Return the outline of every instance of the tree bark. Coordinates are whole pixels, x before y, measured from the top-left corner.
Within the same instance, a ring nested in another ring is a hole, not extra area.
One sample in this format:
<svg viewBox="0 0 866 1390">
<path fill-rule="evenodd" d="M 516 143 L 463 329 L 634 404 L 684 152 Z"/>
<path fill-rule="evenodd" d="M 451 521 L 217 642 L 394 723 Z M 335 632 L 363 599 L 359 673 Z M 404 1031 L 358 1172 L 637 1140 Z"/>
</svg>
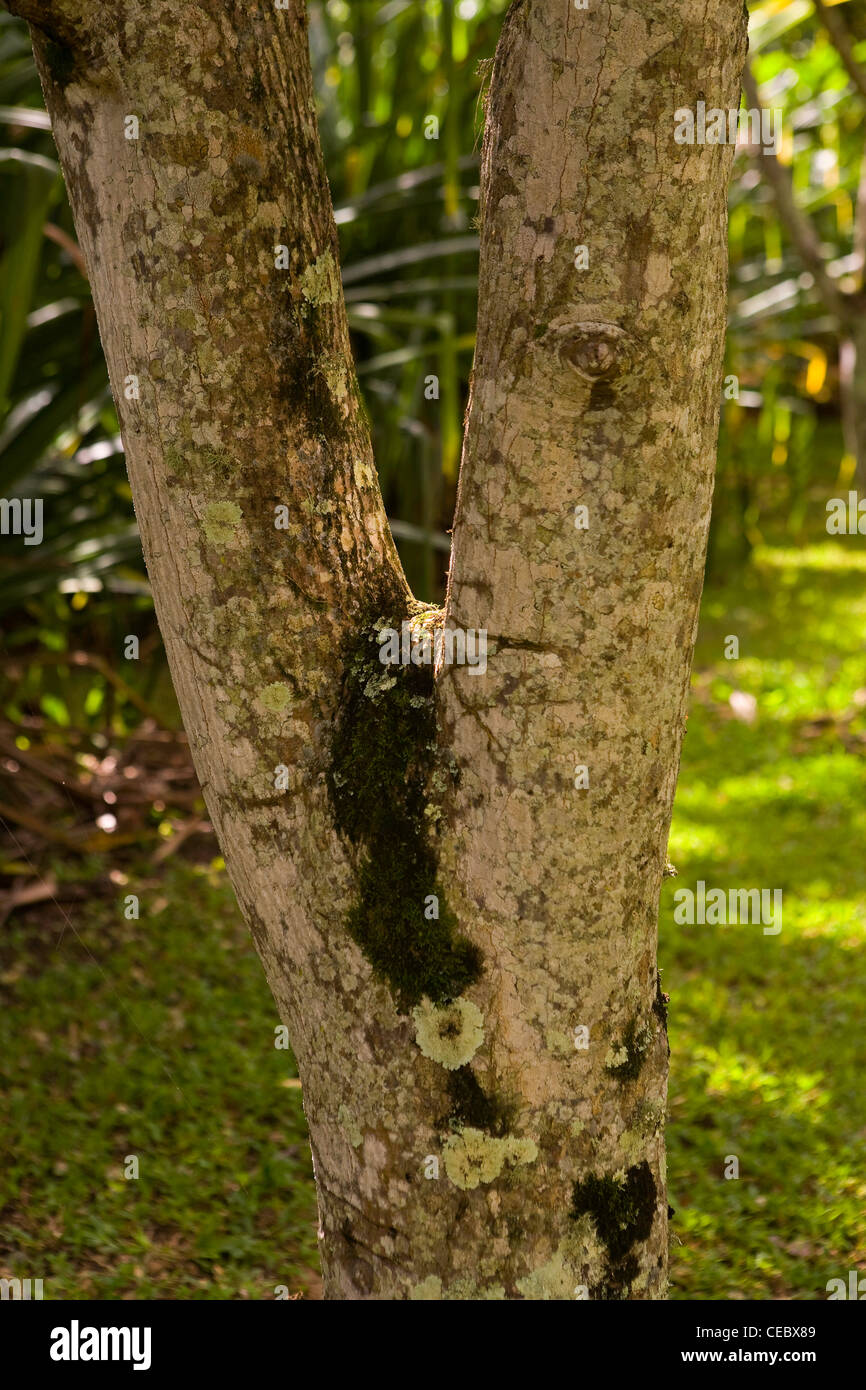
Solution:
<svg viewBox="0 0 866 1390">
<path fill-rule="evenodd" d="M 430 634 L 443 618 L 411 600 L 389 533 L 350 356 L 332 211 L 316 128 L 303 4 L 69 0 L 12 7 L 33 21 L 34 46 L 96 305 L 160 627 L 208 809 L 300 1068 L 318 1188 L 328 1298 L 655 1298 L 665 1296 L 667 1231 L 663 1136 L 668 1047 L 656 963 L 656 920 L 700 595 L 718 421 L 726 281 L 725 199 L 732 147 L 676 145 L 673 114 L 679 106 L 737 106 L 745 39 L 741 0 L 616 0 L 581 12 L 563 0 L 516 0 L 506 19 L 494 67 L 484 145 L 479 329 L 445 624 L 489 631 L 488 670 L 381 666 L 377 627 L 406 620 Z M 575 247 L 588 247 L 589 269 L 575 269 Z M 575 507 L 588 507 L 588 530 L 575 526 Z"/>
<path fill-rule="evenodd" d="M 841 413 L 845 451 L 855 465 L 856 478 L 861 487 L 866 488 L 866 318 L 848 319 L 839 344 L 839 380 Z"/>
</svg>

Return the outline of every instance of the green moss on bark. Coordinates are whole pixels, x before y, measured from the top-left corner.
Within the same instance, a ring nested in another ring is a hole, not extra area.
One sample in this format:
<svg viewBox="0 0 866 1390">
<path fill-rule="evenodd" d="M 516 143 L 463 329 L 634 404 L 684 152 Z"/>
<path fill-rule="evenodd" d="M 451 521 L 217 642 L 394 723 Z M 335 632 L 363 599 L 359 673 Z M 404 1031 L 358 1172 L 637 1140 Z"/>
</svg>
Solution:
<svg viewBox="0 0 866 1390">
<path fill-rule="evenodd" d="M 595 1299 L 614 1300 L 626 1297 L 629 1286 L 639 1274 L 639 1264 L 631 1249 L 638 1242 L 647 1240 L 651 1233 L 657 1204 L 657 1188 L 649 1165 L 645 1160 L 627 1170 L 623 1177 L 591 1175 L 574 1185 L 570 1218 L 578 1220 L 587 1214 L 592 1218 L 598 1237 L 606 1247 L 610 1261 L 606 1279 L 590 1292 Z"/>
<path fill-rule="evenodd" d="M 346 656 L 341 708 L 333 736 L 328 786 L 338 828 L 360 853 L 357 877 L 358 896 L 346 919 L 347 930 L 366 955 L 376 974 L 386 982 L 403 1013 L 426 997 L 437 1005 L 458 996 L 481 975 L 481 956 L 477 947 L 461 934 L 437 876 L 437 856 L 426 817 L 428 779 L 438 751 L 432 665 L 383 665 L 379 660 L 378 627 L 369 626 Z M 435 896 L 439 916 L 425 916 L 425 905 Z M 399 631 L 402 616 L 386 624 Z"/>
<path fill-rule="evenodd" d="M 622 1181 L 612 1176 L 591 1175 L 575 1184 L 573 1191 L 571 1215 L 575 1220 L 587 1213 L 592 1217 L 599 1237 L 604 1243 L 613 1261 L 621 1262 L 636 1242 L 647 1239 L 651 1232 L 657 1200 L 656 1185 L 649 1165 L 646 1160 L 628 1169 Z"/>
</svg>

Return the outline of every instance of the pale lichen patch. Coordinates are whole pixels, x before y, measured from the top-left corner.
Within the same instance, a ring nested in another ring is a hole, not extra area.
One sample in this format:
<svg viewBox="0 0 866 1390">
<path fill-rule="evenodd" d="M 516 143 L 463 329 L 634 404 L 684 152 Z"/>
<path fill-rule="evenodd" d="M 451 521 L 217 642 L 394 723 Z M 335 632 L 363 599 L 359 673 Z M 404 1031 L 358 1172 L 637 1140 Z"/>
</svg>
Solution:
<svg viewBox="0 0 866 1390">
<path fill-rule="evenodd" d="M 528 1137 L 509 1138 L 502 1141 L 507 1147 L 506 1158 L 516 1164 L 528 1164 L 534 1162 L 538 1156 L 538 1148 L 534 1140 Z"/>
<path fill-rule="evenodd" d="M 437 1275 L 430 1275 L 409 1290 L 409 1299 L 413 1301 L 438 1301 L 442 1299 L 442 1281 Z"/>
<path fill-rule="evenodd" d="M 416 1041 L 423 1055 L 440 1064 L 448 1070 L 454 1070 L 468 1063 L 481 1045 L 484 1039 L 483 1016 L 476 1004 L 469 999 L 458 998 L 442 1006 L 437 1006 L 426 998 L 412 1010 L 416 1029 Z"/>
<path fill-rule="evenodd" d="M 467 1276 L 462 1276 L 447 1287 L 442 1296 L 445 1301 L 505 1301 L 506 1297 L 505 1290 L 501 1284 L 481 1285 Z"/>
<path fill-rule="evenodd" d="M 327 250 L 311 265 L 303 272 L 300 283 L 302 295 L 309 304 L 316 307 L 337 304 L 340 292 L 340 283 L 334 258 L 330 250 Z"/>
<path fill-rule="evenodd" d="M 339 1126 L 352 1147 L 357 1148 L 361 1145 L 363 1137 L 361 1130 L 352 1112 L 345 1104 L 341 1103 L 338 1110 L 337 1118 Z"/>
<path fill-rule="evenodd" d="M 339 404 L 344 405 L 349 399 L 349 383 L 345 363 L 337 357 L 325 355 L 320 362 L 319 371 L 327 386 L 332 398 Z"/>
<path fill-rule="evenodd" d="M 284 683 L 276 682 L 268 685 L 260 693 L 260 700 L 266 709 L 275 714 L 286 714 L 290 710 L 293 698 L 291 689 Z"/>
<path fill-rule="evenodd" d="M 555 1055 L 571 1055 L 574 1051 L 574 1039 L 562 1031 L 551 1027 L 545 1034 L 545 1042 L 547 1049 Z"/>
<path fill-rule="evenodd" d="M 219 548 L 233 546 L 237 541 L 237 531 L 242 519 L 242 510 L 236 503 L 229 501 L 216 501 L 207 504 L 204 510 L 202 524 L 205 535 L 211 545 Z"/>
<path fill-rule="evenodd" d="M 368 463 L 362 460 L 356 460 L 353 465 L 353 475 L 356 486 L 361 489 L 372 487 L 376 479 L 375 473 Z"/>
<path fill-rule="evenodd" d="M 628 1129 L 622 1132 L 620 1140 L 620 1149 L 629 1167 L 638 1162 L 646 1148 L 646 1137 L 637 1129 Z"/>
<path fill-rule="evenodd" d="M 492 1137 L 475 1128 L 468 1127 L 447 1139 L 443 1149 L 444 1165 L 449 1179 L 462 1190 L 470 1190 L 497 1180 L 507 1162 L 517 1165 L 532 1163 L 538 1156 L 537 1144 L 530 1138 L 518 1138 L 510 1136 L 503 1138 Z"/>
<path fill-rule="evenodd" d="M 528 1300 L 541 1301 L 563 1300 L 572 1297 L 575 1286 L 578 1282 L 577 1276 L 560 1247 L 548 1261 L 517 1282 L 518 1291 Z"/>
<path fill-rule="evenodd" d="M 416 1301 L 504 1301 L 506 1296 L 504 1287 L 500 1284 L 480 1285 L 468 1276 L 461 1276 L 445 1288 L 440 1277 L 436 1275 L 430 1275 L 410 1290 L 409 1299 Z"/>
<path fill-rule="evenodd" d="M 592 1282 L 597 1282 L 598 1275 L 602 1268 L 606 1253 L 604 1243 L 599 1239 L 593 1219 L 590 1215 L 584 1214 L 574 1223 L 574 1227 L 562 1244 L 562 1249 L 572 1262 L 588 1271 Z"/>
</svg>

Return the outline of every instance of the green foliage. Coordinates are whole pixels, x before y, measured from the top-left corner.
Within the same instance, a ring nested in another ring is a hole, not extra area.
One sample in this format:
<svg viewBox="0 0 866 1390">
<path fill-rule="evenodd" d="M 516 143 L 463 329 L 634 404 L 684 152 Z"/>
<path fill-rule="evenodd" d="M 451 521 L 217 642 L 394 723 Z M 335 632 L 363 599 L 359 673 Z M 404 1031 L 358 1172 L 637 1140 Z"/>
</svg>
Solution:
<svg viewBox="0 0 866 1390">
<path fill-rule="evenodd" d="M 799 538 L 806 523 L 807 495 L 821 469 L 816 464 L 816 429 L 823 424 L 841 487 L 853 474 L 853 459 L 846 456 L 838 415 L 840 325 L 827 313 L 782 221 L 762 166 L 763 155 L 752 158 L 738 152 L 729 197 L 730 308 L 725 371 L 739 379 L 739 399 L 723 401 L 710 566 L 721 566 L 730 557 L 740 564 L 779 512 L 784 511 L 790 536 Z M 866 153 L 866 103 L 850 81 L 809 0 L 765 0 L 751 6 L 749 56 L 765 107 L 782 111 L 781 161 L 791 172 L 796 205 L 812 219 L 832 278 L 845 290 L 863 289 L 863 267 L 854 251 L 859 186 Z M 851 32 L 861 63 L 866 65 L 866 20 L 861 6 L 844 2 L 838 9 Z"/>
</svg>

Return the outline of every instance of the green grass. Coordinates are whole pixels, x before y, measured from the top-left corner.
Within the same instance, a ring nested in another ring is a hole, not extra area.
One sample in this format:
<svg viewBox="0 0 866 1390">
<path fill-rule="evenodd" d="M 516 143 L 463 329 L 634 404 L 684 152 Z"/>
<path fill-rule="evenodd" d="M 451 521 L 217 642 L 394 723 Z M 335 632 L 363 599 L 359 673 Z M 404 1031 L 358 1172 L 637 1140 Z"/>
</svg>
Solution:
<svg viewBox="0 0 866 1390">
<path fill-rule="evenodd" d="M 283 1083 L 297 1074 L 291 1054 L 274 1046 L 278 1020 L 257 958 L 240 921 L 224 871 L 200 869 L 173 860 L 150 889 L 141 889 L 141 918 L 125 921 L 121 901 L 136 885 L 119 886 L 114 902 L 94 898 L 87 909 L 74 905 L 65 931 L 59 912 L 13 916 L 4 928 L 0 1046 L 6 1074 L 0 1188 L 1 1272 L 44 1279 L 45 1298 L 271 1299 L 278 1284 L 295 1293 L 317 1291 L 315 1197 L 300 1091 Z M 124 1178 L 125 1156 L 138 1156 L 140 1177 Z"/>
<path fill-rule="evenodd" d="M 847 725 L 853 748 L 847 752 L 831 723 L 803 731 L 809 721 L 853 707 L 854 692 L 866 685 L 866 555 L 854 539 L 797 550 L 766 549 L 738 581 L 707 592 L 694 671 L 694 691 L 669 851 L 680 877 L 664 887 L 659 940 L 664 987 L 670 994 L 671 1075 L 668 1174 L 673 1207 L 672 1297 L 708 1299 L 826 1299 L 826 1281 L 866 1264 L 866 1089 L 863 1085 L 863 1001 L 866 994 L 866 740 L 863 714 Z M 702 879 L 711 886 L 782 888 L 783 924 L 779 935 L 764 935 L 760 925 L 684 926 L 673 922 L 674 893 Z M 729 696 L 734 688 L 757 698 L 757 714 L 752 725 L 730 717 Z M 740 660 L 724 660 L 724 638 L 739 635 Z M 727 1155 L 739 1157 L 739 1179 L 723 1177 Z"/>
<path fill-rule="evenodd" d="M 706 593 L 670 853 L 680 875 L 664 887 L 660 931 L 664 988 L 671 993 L 670 1200 L 675 1207 L 671 1294 L 677 1298 L 825 1298 L 827 1280 L 866 1265 L 866 1089 L 863 1085 L 862 1001 L 866 992 L 866 720 L 861 713 L 845 725 L 848 751 L 828 718 L 854 707 L 854 692 L 866 685 L 866 554 L 854 539 L 794 550 L 762 549 L 746 572 Z M 316 1293 L 315 1201 L 299 1091 L 282 1085 L 295 1072 L 290 1055 L 274 1049 L 275 1013 L 256 956 L 238 917 L 224 871 L 172 861 L 142 893 L 141 920 L 125 921 L 120 904 L 134 882 L 70 910 L 74 932 L 53 909 L 14 914 L 3 929 L 1 1049 L 8 1080 L 0 1184 L 3 1273 L 44 1278 L 46 1298 L 269 1298 L 278 1284 Z M 759 926 L 676 926 L 673 893 L 701 878 L 711 886 L 783 889 L 783 931 L 766 937 Z M 733 718 L 728 698 L 734 689 L 755 696 L 758 712 L 752 725 Z M 739 661 L 724 660 L 724 638 L 733 632 L 741 640 Z M 140 1157 L 140 1179 L 123 1179 L 127 1154 Z M 739 1179 L 723 1177 L 728 1154 L 739 1159 Z"/>
</svg>

